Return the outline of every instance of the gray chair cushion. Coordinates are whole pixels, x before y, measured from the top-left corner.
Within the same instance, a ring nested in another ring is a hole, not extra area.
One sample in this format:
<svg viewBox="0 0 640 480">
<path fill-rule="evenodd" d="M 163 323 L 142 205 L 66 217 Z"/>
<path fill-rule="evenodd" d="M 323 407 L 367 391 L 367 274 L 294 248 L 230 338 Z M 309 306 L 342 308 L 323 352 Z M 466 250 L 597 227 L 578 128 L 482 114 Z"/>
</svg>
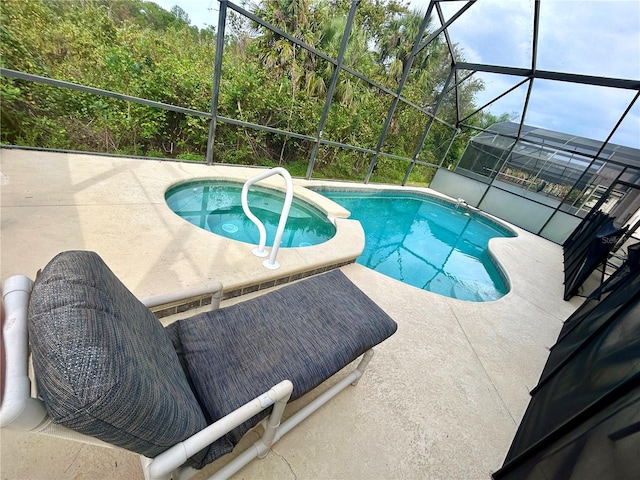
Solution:
<svg viewBox="0 0 640 480">
<path fill-rule="evenodd" d="M 225 308 L 195 316 L 167 327 L 180 355 L 192 385 L 209 422 L 217 420 L 285 379 L 291 380 L 294 386 L 292 399 L 298 398 L 317 386 L 368 350 L 394 333 L 397 328 L 396 323 L 337 269 L 328 273 L 307 279 L 256 298 Z M 230 444 L 235 445 L 246 432 L 264 418 L 265 414 L 253 418 L 226 436 Z M 214 461 L 211 454 L 205 461 Z"/>
<path fill-rule="evenodd" d="M 36 281 L 29 305 L 29 336 L 39 392 L 53 421 L 74 430 L 152 458 L 205 427 L 206 420 L 188 384 L 171 341 L 163 327 L 151 312 L 129 292 L 94 252 L 73 251 L 59 254 L 48 264 Z M 190 464 L 198 466 L 205 455 L 205 450 L 191 459 Z"/>
</svg>

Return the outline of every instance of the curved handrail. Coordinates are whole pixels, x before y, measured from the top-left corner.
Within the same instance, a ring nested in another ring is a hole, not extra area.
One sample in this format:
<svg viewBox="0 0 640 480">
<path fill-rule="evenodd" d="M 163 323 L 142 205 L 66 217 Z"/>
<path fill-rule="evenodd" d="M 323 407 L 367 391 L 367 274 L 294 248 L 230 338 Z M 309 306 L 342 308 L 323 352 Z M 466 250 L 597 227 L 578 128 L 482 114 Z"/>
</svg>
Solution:
<svg viewBox="0 0 640 480">
<path fill-rule="evenodd" d="M 275 167 L 252 178 L 246 181 L 242 188 L 241 198 L 242 208 L 247 216 L 258 228 L 260 237 L 258 248 L 252 250 L 253 254 L 259 257 L 264 257 L 268 255 L 265 249 L 266 241 L 266 230 L 263 223 L 250 211 L 248 204 L 248 192 L 250 187 L 255 183 L 276 174 L 280 174 L 284 178 L 286 185 L 286 194 L 270 257 L 262 262 L 267 269 L 278 269 L 280 265 L 276 260 L 277 255 L 290 209 L 293 198 L 293 184 L 292 179 L 288 171 L 281 167 Z"/>
</svg>

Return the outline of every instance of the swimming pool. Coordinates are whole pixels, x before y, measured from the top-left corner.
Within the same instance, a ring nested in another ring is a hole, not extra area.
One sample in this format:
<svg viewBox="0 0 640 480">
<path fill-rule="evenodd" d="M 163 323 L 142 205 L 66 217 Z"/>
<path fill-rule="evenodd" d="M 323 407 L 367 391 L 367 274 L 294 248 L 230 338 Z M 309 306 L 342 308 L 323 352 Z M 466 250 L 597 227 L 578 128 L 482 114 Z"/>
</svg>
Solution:
<svg viewBox="0 0 640 480">
<path fill-rule="evenodd" d="M 194 225 L 221 236 L 247 243 L 257 245 L 259 241 L 259 232 L 257 227 L 244 213 L 241 203 L 242 183 L 222 180 L 196 180 L 173 185 L 165 194 L 166 201 L 171 210 Z M 330 222 L 322 211 L 310 204 L 294 196 L 280 247 L 305 247 L 322 243 L 333 237 L 336 232 L 335 226 Z M 255 185 L 249 190 L 248 201 L 250 209 L 265 225 L 267 236 L 267 245 L 272 247 L 285 196 L 283 192 Z"/>
<path fill-rule="evenodd" d="M 490 256 L 487 247 L 490 239 L 496 237 L 514 237 L 515 233 L 466 207 L 456 205 L 441 199 L 413 192 L 352 190 L 313 188 L 317 192 L 336 202 L 351 212 L 350 218 L 360 221 L 365 232 L 365 249 L 356 262 L 408 284 L 442 295 L 463 300 L 479 302 L 497 300 L 508 292 L 508 280 Z"/>
</svg>

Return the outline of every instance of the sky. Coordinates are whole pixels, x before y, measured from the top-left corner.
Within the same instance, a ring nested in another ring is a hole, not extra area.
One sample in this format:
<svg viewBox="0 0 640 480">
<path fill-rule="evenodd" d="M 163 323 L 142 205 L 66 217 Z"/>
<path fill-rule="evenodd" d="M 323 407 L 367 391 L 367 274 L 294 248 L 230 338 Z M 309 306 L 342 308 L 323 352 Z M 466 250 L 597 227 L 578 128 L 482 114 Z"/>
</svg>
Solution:
<svg viewBox="0 0 640 480">
<path fill-rule="evenodd" d="M 640 80 L 640 0 L 544 0 L 540 5 L 540 20 L 537 69 L 604 77 Z M 473 4 L 449 29 L 451 40 L 459 45 L 467 62 L 530 68 L 531 64 L 533 27 L 533 0 L 482 0 Z M 525 120 L 526 124 L 603 141 L 607 138 L 634 96 L 633 91 L 535 79 Z M 153 0 L 168 11 L 176 4 L 187 12 L 193 25 L 203 28 L 209 25 L 217 25 L 218 0 Z M 638 100 L 612 138 L 611 142 L 640 149 L 640 100 Z M 475 74 L 485 83 L 485 90 L 477 98 L 477 106 L 482 106 L 513 86 L 522 79 L 518 77 L 490 74 Z M 487 110 L 496 115 L 508 113 L 514 121 L 521 121 L 527 85 L 524 85 L 490 106 Z M 468 2 L 442 2 L 443 15 L 448 18 Z M 424 11 L 429 0 L 410 0 L 411 7 Z"/>
<path fill-rule="evenodd" d="M 217 26 L 217 15 L 219 8 L 219 4 L 217 0 L 150 0 L 159 5 L 163 8 L 170 11 L 172 7 L 176 5 L 182 8 L 188 14 L 192 24 L 204 29 L 209 25 Z M 236 0 L 234 3 L 241 4 L 241 2 Z"/>
</svg>

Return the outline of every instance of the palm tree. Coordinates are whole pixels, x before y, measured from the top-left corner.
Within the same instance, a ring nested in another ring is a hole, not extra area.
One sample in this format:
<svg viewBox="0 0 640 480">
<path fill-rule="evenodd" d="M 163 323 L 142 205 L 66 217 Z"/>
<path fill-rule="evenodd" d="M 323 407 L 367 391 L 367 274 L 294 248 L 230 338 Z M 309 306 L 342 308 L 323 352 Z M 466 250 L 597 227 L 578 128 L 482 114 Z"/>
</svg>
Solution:
<svg viewBox="0 0 640 480">
<path fill-rule="evenodd" d="M 423 43 L 431 34 L 431 19 L 421 39 L 417 38 L 424 15 L 416 11 L 408 11 L 394 17 L 384 25 L 379 43 L 379 62 L 384 66 L 388 84 L 396 86 L 408 64 L 413 47 L 416 42 Z M 434 78 L 435 69 L 441 64 L 446 53 L 441 42 L 437 39 L 420 51 L 414 60 L 408 83 L 421 86 L 424 94 L 421 100 L 424 105 L 430 99 L 431 91 L 435 85 Z"/>
</svg>

